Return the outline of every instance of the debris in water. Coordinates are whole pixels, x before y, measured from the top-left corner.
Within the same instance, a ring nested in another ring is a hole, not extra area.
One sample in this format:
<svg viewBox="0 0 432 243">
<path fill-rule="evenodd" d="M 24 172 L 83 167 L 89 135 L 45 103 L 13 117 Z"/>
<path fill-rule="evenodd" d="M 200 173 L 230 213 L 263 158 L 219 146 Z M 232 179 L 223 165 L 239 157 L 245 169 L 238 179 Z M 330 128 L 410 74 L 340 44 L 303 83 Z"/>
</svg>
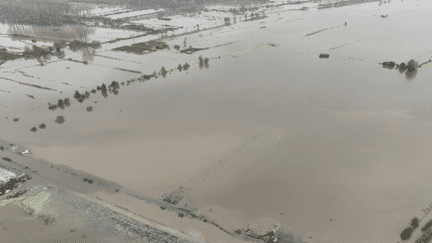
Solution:
<svg viewBox="0 0 432 243">
<path fill-rule="evenodd" d="M 29 150 L 24 150 L 26 151 L 22 152 L 22 155 L 27 154 L 31 154 Z"/>
</svg>

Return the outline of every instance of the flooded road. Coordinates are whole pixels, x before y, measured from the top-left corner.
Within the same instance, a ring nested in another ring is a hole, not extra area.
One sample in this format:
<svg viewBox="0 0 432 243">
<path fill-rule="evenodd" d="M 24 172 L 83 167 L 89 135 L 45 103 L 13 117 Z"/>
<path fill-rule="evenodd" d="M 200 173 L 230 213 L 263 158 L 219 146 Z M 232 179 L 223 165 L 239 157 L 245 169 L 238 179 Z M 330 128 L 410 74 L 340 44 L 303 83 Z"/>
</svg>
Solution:
<svg viewBox="0 0 432 243">
<path fill-rule="evenodd" d="M 191 67 L 188 73 L 174 74 L 129 86 L 122 86 L 118 95 L 109 95 L 107 99 L 98 94 L 93 95 L 81 105 L 76 103 L 63 111 L 32 112 L 21 117 L 19 125 L 3 119 L 2 135 L 6 140 L 22 142 L 32 148 L 33 156 L 73 167 L 126 186 L 144 195 L 155 196 L 173 192 L 181 185 L 188 189 L 179 204 L 188 204 L 198 208 L 215 208 L 207 216 L 232 230 L 241 227 L 219 216 L 228 211 L 244 224 L 266 219 L 302 233 L 309 242 L 396 242 L 412 217 L 423 217 L 423 209 L 431 200 L 430 177 L 431 126 L 432 68 L 424 67 L 411 79 L 395 70 L 384 69 L 379 63 L 386 61 L 407 62 L 412 59 L 422 63 L 431 59 L 430 10 L 397 11 L 377 2 L 321 11 L 286 12 L 269 19 L 265 29 L 257 27 L 242 30 L 242 40 L 235 44 L 194 54 L 194 59 L 200 55 L 211 57 L 209 68 Z M 37 120 L 52 119 L 61 114 L 65 115 L 66 121 L 62 126 L 50 122 L 44 131 L 29 134 L 28 127 Z M 319 53 L 329 53 L 330 59 L 319 59 Z M 83 109 L 90 104 L 94 108 L 90 113 Z M 182 43 L 183 36 L 168 44 Z M 260 48 L 269 43 L 276 43 L 275 47 Z M 225 35 L 227 42 L 233 37 Z M 380 18 L 385 13 L 390 17 Z"/>
</svg>

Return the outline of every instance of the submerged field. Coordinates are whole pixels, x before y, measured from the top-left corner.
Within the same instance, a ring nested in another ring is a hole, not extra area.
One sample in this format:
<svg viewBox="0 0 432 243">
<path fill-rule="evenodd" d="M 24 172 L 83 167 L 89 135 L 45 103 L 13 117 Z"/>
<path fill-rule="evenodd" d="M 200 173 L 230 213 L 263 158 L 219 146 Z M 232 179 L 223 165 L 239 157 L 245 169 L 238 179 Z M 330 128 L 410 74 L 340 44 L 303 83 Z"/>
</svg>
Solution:
<svg viewBox="0 0 432 243">
<path fill-rule="evenodd" d="M 33 152 L 31 156 L 86 172 L 121 185 L 142 195 L 160 199 L 175 199 L 178 206 L 189 205 L 230 232 L 250 226 L 263 233 L 276 223 L 296 232 L 307 242 L 396 242 L 412 217 L 423 218 L 422 210 L 429 202 L 430 122 L 431 70 L 427 64 L 409 74 L 385 68 L 378 63 L 389 61 L 409 63 L 410 58 L 422 64 L 432 58 L 430 28 L 431 12 L 425 1 L 405 2 L 383 4 L 373 3 L 321 10 L 299 11 L 283 11 L 254 22 L 242 22 L 217 29 L 160 39 L 171 48 L 142 55 L 112 49 L 149 41 L 150 36 L 103 44 L 84 60 L 85 53 L 68 51 L 64 60 L 54 58 L 42 67 L 36 60 L 17 60 L 4 63 L 0 68 L 2 139 L 28 145 Z M 180 221 L 175 223 L 185 231 L 197 233 L 209 242 L 219 242 L 208 226 L 186 225 Z M 98 196 L 108 202 L 124 203 L 130 211 L 145 213 L 138 202 L 99 192 Z M 72 100 L 69 108 L 50 110 L 48 104 L 68 97 Z M 159 71 L 163 65 L 168 72 L 166 77 L 136 79 Z M 189 55 L 180 51 L 189 47 L 206 48 Z M 208 66 L 199 66 L 199 55 L 209 58 Z M 175 69 L 186 62 L 191 65 L 188 71 Z M 73 97 L 77 90 L 84 97 L 81 103 Z M 42 123 L 46 124 L 46 129 L 30 130 Z M 319 59 L 321 53 L 329 53 L 329 59 Z M 114 90 L 109 87 L 116 80 L 120 86 Z M 64 123 L 55 123 L 58 116 L 64 117 Z M 419 236 L 417 232 L 409 242 L 414 242 Z M 401 11 L 403 6 L 412 10 Z M 104 95 L 102 84 L 107 87 Z"/>
</svg>

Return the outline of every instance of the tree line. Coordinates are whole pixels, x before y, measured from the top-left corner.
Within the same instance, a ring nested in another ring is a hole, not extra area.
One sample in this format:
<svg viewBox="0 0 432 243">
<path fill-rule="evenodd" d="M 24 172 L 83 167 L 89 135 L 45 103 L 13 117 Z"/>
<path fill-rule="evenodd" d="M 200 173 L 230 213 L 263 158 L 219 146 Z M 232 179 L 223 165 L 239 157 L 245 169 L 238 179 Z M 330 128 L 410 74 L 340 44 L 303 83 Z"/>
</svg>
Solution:
<svg viewBox="0 0 432 243">
<path fill-rule="evenodd" d="M 66 2 L 58 0 L 25 0 L 17 1 L 8 0 L 0 2 L 0 17 L 4 22 L 17 23 L 22 23 L 40 25 L 61 25 L 67 23 L 75 22 L 69 14 L 70 9 L 70 5 Z"/>
</svg>

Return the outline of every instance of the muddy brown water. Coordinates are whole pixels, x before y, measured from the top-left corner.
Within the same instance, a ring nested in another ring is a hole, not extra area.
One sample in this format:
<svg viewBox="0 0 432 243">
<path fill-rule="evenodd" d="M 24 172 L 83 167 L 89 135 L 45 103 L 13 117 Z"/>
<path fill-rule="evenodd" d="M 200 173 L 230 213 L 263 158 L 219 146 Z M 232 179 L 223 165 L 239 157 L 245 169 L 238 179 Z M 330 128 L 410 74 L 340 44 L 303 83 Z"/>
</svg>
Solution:
<svg viewBox="0 0 432 243">
<path fill-rule="evenodd" d="M 209 68 L 190 67 L 189 74 L 172 75 L 132 86 L 121 86 L 118 95 L 109 95 L 105 100 L 99 92 L 93 96 L 103 101 L 93 105 L 90 113 L 84 109 L 91 101 L 73 104 L 64 111 L 26 114 L 17 124 L 3 119 L 2 138 L 30 145 L 34 156 L 85 171 L 118 183 L 142 194 L 156 197 L 174 191 L 182 184 L 191 189 L 179 204 L 187 203 L 199 208 L 212 207 L 235 211 L 242 215 L 244 224 L 262 218 L 268 218 L 303 233 L 304 238 L 311 236 L 318 242 L 395 242 L 412 217 L 423 217 L 421 209 L 428 205 L 432 194 L 430 187 L 431 114 L 431 68 L 420 69 L 411 81 L 395 70 L 384 69 L 378 63 L 385 61 L 406 62 L 413 58 L 421 64 L 430 58 L 429 44 L 432 39 L 430 28 L 428 11 L 400 11 L 385 9 L 390 17 L 383 19 L 378 16 L 384 11 L 375 3 L 328 10 L 280 13 L 287 18 L 261 28 L 243 32 L 243 41 L 223 49 L 227 55 L 220 59 L 210 59 Z M 29 119 L 46 123 L 48 128 L 31 133 Z M 64 114 L 65 123 L 54 124 L 55 117 Z M 215 215 L 214 219 L 231 227 L 228 219 L 222 219 Z M 217 51 L 209 50 L 198 53 L 205 57 Z M 228 55 L 247 48 L 251 51 L 235 54 L 238 58 Z M 329 53 L 329 59 L 319 59 L 319 53 Z M 257 48 L 275 42 L 277 47 Z M 310 36 L 306 35 L 326 28 L 330 29 Z M 206 175 L 201 173 L 207 168 L 213 168 Z"/>
</svg>

